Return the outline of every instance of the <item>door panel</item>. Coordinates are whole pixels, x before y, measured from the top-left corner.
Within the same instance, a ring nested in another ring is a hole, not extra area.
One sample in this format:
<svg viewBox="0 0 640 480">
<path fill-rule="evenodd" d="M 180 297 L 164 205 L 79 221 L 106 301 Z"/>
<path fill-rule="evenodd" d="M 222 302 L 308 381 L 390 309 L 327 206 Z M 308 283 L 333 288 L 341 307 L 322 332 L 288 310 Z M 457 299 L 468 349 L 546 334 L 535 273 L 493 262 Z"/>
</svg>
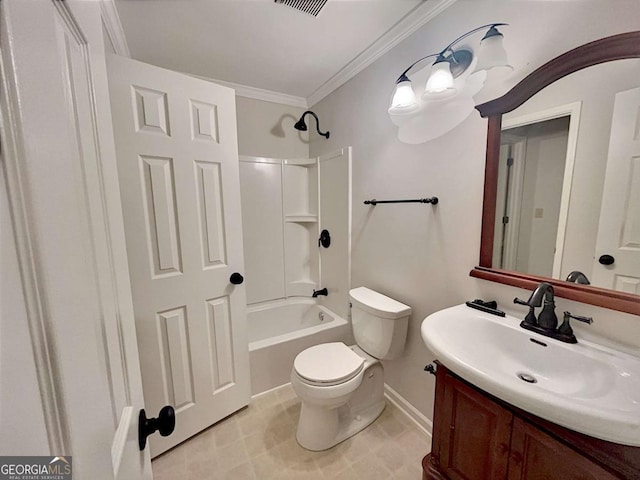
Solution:
<svg viewBox="0 0 640 480">
<path fill-rule="evenodd" d="M 640 295 L 640 87 L 616 94 L 614 108 L 602 203 L 593 271 L 593 284 L 603 287 Z M 599 263 L 598 259 L 603 253 L 615 257 L 615 262 L 608 266 Z"/>
<path fill-rule="evenodd" d="M 228 88 L 121 57 L 110 56 L 108 60 L 110 86 L 127 244 L 141 359 L 144 391 L 148 410 L 154 412 L 167 403 L 174 405 L 176 412 L 176 430 L 171 437 L 151 437 L 152 455 L 157 455 L 248 404 L 250 392 L 244 285 L 230 285 L 229 278 L 233 272 L 243 272 L 240 200 L 234 92 Z"/>
<path fill-rule="evenodd" d="M 506 410 L 451 376 L 447 374 L 445 381 L 441 434 L 440 469 L 452 480 L 493 480 L 506 479 L 512 415 Z"/>
<path fill-rule="evenodd" d="M 617 478 L 586 458 L 532 426 L 516 417 L 513 423 L 511 454 L 509 462 L 509 475 L 508 480 L 546 480 L 551 479 L 574 480 L 613 480 Z"/>
</svg>

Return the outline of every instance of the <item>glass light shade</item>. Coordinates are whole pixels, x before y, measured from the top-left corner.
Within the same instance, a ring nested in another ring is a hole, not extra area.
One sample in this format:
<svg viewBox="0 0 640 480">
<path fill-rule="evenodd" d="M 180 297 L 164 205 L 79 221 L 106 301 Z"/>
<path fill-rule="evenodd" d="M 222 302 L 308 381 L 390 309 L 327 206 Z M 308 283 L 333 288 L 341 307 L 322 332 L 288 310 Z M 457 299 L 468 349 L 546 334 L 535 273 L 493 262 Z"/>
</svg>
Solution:
<svg viewBox="0 0 640 480">
<path fill-rule="evenodd" d="M 395 108 L 410 107 L 416 104 L 417 100 L 410 81 L 405 80 L 401 82 L 396 85 L 396 89 L 391 104 L 391 108 Z"/>
<path fill-rule="evenodd" d="M 508 60 L 506 51 L 503 45 L 503 34 L 498 34 L 483 39 L 480 44 L 478 55 L 478 60 L 475 71 L 488 70 L 498 67 L 506 67 L 510 69 L 513 69 Z"/>
<path fill-rule="evenodd" d="M 443 61 L 433 64 L 431 74 L 427 81 L 426 88 L 426 93 L 438 93 L 453 88 L 454 79 L 450 69 L 450 64 L 446 61 Z"/>
</svg>

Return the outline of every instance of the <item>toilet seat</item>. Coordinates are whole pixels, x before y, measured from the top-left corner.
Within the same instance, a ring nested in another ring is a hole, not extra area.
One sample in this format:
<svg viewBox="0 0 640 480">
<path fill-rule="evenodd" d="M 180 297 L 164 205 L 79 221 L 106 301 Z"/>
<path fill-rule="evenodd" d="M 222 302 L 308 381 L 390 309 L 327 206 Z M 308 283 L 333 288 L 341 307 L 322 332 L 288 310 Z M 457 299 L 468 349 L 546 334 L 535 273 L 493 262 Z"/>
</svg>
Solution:
<svg viewBox="0 0 640 480">
<path fill-rule="evenodd" d="M 342 342 L 333 342 L 313 346 L 299 353 L 294 360 L 294 370 L 301 381 L 318 386 L 332 386 L 347 382 L 358 375 L 362 371 L 364 364 L 364 359 L 353 351 Z"/>
</svg>

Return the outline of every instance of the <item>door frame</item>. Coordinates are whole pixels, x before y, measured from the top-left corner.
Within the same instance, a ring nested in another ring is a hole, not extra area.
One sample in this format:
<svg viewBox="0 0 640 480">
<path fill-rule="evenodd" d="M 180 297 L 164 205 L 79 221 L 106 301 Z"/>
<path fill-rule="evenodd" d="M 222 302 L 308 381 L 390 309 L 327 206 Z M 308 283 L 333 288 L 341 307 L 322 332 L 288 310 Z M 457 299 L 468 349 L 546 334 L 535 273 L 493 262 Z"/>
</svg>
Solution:
<svg viewBox="0 0 640 480">
<path fill-rule="evenodd" d="M 56 247 L 56 240 L 47 238 L 47 228 L 35 222 L 46 208 L 33 199 L 35 189 L 29 179 L 28 165 L 40 162 L 45 154 L 34 147 L 33 134 L 25 129 L 19 84 L 25 81 L 25 73 L 14 71 L 14 52 L 18 41 L 9 25 L 8 9 L 18 10 L 24 9 L 8 2 L 0 3 L 0 40 L 5 48 L 0 49 L 0 69 L 2 74 L 0 94 L 0 136 L 12 224 L 33 351 L 49 449 L 52 455 L 79 454 L 71 448 L 84 443 L 101 428 L 113 428 L 109 453 L 97 446 L 87 447 L 88 458 L 80 456 L 74 463 L 75 472 L 82 462 L 85 472 L 93 468 L 111 471 L 111 478 L 117 478 L 125 448 L 130 448 L 132 424 L 137 427 L 138 412 L 126 404 L 143 405 L 138 353 L 116 165 L 104 52 L 103 28 L 108 31 L 114 20 L 105 17 L 110 2 L 93 3 L 74 0 L 67 2 L 49 0 L 54 9 L 43 13 L 41 19 L 51 11 L 59 15 L 67 30 L 82 46 L 84 61 L 82 76 L 90 88 L 90 103 L 95 149 L 90 155 L 79 154 L 82 186 L 68 181 L 68 188 L 82 191 L 87 202 L 85 207 L 87 239 L 94 254 L 84 260 L 91 262 L 96 278 L 90 288 L 99 302 L 99 318 L 81 318 L 91 336 L 84 337 L 95 350 L 89 353 L 94 374 L 101 384 L 100 391 L 106 394 L 98 412 L 88 408 L 78 410 L 77 406 L 87 397 L 86 379 L 72 381 L 74 366 L 68 355 L 61 355 L 59 312 L 52 311 L 52 300 L 59 301 L 63 291 L 52 291 L 50 280 L 57 273 L 41 261 L 49 250 Z M 148 448 L 138 457 L 142 465 L 150 465 L 150 454 Z M 145 468 L 144 479 L 151 479 L 150 469 Z M 64 87 L 71 85 L 70 78 L 63 78 Z M 83 362 L 80 355 L 75 361 Z"/>
<path fill-rule="evenodd" d="M 561 105 L 529 114 L 516 117 L 504 117 L 502 123 L 502 130 L 508 129 L 568 116 L 570 117 L 565 164 L 559 214 L 552 273 L 552 278 L 560 278 L 567 227 L 572 184 L 576 154 L 582 102 L 578 101 L 569 104 Z"/>
</svg>

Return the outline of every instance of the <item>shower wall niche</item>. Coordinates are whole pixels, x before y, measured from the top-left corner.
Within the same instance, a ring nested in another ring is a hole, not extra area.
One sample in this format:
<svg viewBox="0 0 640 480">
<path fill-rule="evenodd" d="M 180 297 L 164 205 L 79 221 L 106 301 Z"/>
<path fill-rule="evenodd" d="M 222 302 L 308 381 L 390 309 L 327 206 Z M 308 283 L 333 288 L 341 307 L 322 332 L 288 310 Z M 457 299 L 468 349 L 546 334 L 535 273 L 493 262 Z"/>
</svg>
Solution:
<svg viewBox="0 0 640 480">
<path fill-rule="evenodd" d="M 240 180 L 241 188 L 247 300 L 247 304 L 252 304 L 295 296 L 311 296 L 313 289 L 319 287 L 319 256 L 317 244 L 319 233 L 318 159 L 280 159 L 240 156 Z"/>
</svg>

